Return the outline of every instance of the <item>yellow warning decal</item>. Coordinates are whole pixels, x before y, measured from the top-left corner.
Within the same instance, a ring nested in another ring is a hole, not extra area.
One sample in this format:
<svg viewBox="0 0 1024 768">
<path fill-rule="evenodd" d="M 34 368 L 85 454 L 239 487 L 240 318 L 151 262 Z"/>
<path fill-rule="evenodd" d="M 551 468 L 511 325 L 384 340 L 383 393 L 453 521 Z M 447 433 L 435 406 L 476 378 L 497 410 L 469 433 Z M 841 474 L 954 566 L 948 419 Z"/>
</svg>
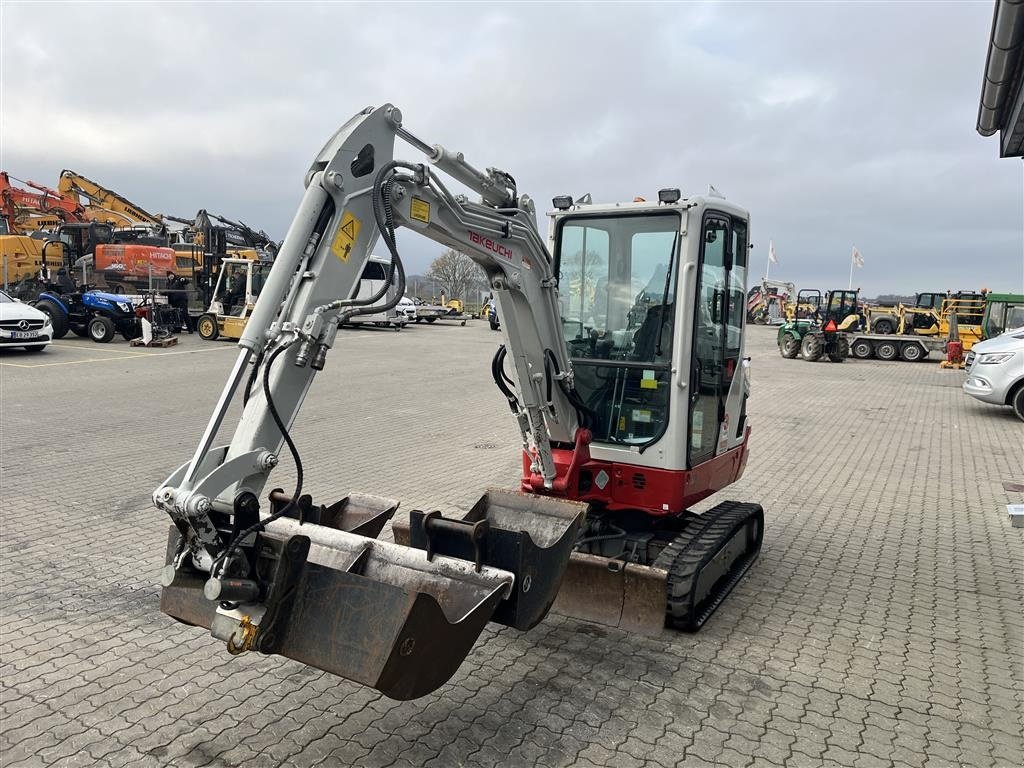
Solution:
<svg viewBox="0 0 1024 768">
<path fill-rule="evenodd" d="M 410 214 L 411 218 L 428 224 L 430 220 L 430 203 L 416 197 L 411 197 Z"/>
<path fill-rule="evenodd" d="M 651 370 L 645 370 L 642 374 L 642 378 L 640 382 L 641 389 L 658 389 L 658 383 L 655 377 L 655 371 Z"/>
<path fill-rule="evenodd" d="M 357 239 L 361 223 L 351 212 L 345 211 L 331 246 L 332 253 L 343 262 L 347 262 Z"/>
</svg>

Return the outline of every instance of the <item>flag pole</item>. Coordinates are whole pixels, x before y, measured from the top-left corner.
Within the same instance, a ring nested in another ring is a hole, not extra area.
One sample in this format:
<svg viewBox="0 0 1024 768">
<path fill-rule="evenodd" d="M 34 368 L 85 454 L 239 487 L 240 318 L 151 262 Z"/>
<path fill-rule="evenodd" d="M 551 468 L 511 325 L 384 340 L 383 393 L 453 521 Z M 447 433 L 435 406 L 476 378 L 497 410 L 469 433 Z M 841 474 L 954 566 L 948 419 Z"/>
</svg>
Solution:
<svg viewBox="0 0 1024 768">
<path fill-rule="evenodd" d="M 848 290 L 852 290 L 852 277 L 853 273 L 854 261 L 852 254 L 851 253 L 850 268 L 849 279 Z"/>
</svg>

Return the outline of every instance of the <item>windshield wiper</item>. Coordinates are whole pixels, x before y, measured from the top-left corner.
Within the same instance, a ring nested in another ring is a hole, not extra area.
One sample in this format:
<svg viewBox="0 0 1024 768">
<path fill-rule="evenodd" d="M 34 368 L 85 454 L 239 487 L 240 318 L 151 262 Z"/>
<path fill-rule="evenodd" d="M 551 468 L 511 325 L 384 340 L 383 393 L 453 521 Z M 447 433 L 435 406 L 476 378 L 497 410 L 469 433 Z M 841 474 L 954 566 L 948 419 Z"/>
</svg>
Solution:
<svg viewBox="0 0 1024 768">
<path fill-rule="evenodd" d="M 661 305 L 661 314 L 656 342 L 655 357 L 660 357 L 662 354 L 662 340 L 665 321 L 665 313 L 670 287 L 675 254 L 679 235 L 678 230 L 674 234 L 666 276 Z"/>
</svg>

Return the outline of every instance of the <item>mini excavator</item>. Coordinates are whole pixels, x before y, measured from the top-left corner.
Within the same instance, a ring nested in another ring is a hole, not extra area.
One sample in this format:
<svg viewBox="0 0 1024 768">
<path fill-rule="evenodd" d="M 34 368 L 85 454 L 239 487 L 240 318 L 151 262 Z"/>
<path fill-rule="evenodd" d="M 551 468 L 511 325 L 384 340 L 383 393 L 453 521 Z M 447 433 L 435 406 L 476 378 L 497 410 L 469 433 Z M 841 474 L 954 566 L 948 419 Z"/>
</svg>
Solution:
<svg viewBox="0 0 1024 768">
<path fill-rule="evenodd" d="M 404 127 L 399 109 L 389 104 L 360 111 L 332 136 L 305 175 L 305 194 L 238 344 L 238 356 L 196 451 L 153 494 L 154 505 L 171 517 L 160 610 L 186 624 L 204 627 L 232 653 L 278 654 L 364 684 L 402 701 L 434 692 L 454 674 L 489 621 L 526 631 L 552 611 L 640 633 L 700 629 L 756 560 L 763 536 L 763 511 L 758 504 L 725 501 L 697 515 L 688 508 L 737 481 L 745 468 L 750 432 L 748 424 L 749 360 L 743 353 L 749 214 L 717 193 L 684 198 L 678 189 L 661 189 L 656 200 L 605 205 L 569 196 L 555 197 L 547 245 L 538 231 L 534 203 L 504 170 L 474 168 L 461 153 L 425 143 Z M 490 489 L 461 519 L 418 509 L 394 523 L 395 543 L 376 538 L 399 506 L 393 499 L 354 493 L 330 505 L 316 504 L 305 490 L 300 452 L 290 432 L 317 372 L 344 354 L 337 327 L 358 314 L 381 312 L 380 300 L 404 295 L 405 273 L 394 235 L 401 226 L 470 256 L 484 270 L 498 306 L 504 338 L 491 363 L 491 373 L 517 424 L 522 443 L 522 476 L 516 490 Z M 389 251 L 388 279 L 376 295 L 357 299 L 360 275 L 379 238 Z M 297 467 L 295 490 L 264 490 L 285 449 Z M 233 398 L 245 403 L 230 441 L 217 440 Z M 424 163 L 394 159 L 396 138 L 427 156 Z M 450 191 L 445 176 L 469 188 L 479 200 Z"/>
</svg>

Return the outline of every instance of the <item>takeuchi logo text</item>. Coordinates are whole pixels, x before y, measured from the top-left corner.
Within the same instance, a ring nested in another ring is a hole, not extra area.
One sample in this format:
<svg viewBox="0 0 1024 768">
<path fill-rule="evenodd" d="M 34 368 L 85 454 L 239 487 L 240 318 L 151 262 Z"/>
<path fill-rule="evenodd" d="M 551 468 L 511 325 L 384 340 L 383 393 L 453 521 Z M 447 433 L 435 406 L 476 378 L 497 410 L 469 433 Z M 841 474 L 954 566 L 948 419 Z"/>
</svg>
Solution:
<svg viewBox="0 0 1024 768">
<path fill-rule="evenodd" d="M 513 257 L 513 250 L 491 239 L 471 230 L 467 230 L 470 240 L 475 244 L 482 246 L 483 248 L 496 254 L 503 258 L 511 260 Z"/>
</svg>

